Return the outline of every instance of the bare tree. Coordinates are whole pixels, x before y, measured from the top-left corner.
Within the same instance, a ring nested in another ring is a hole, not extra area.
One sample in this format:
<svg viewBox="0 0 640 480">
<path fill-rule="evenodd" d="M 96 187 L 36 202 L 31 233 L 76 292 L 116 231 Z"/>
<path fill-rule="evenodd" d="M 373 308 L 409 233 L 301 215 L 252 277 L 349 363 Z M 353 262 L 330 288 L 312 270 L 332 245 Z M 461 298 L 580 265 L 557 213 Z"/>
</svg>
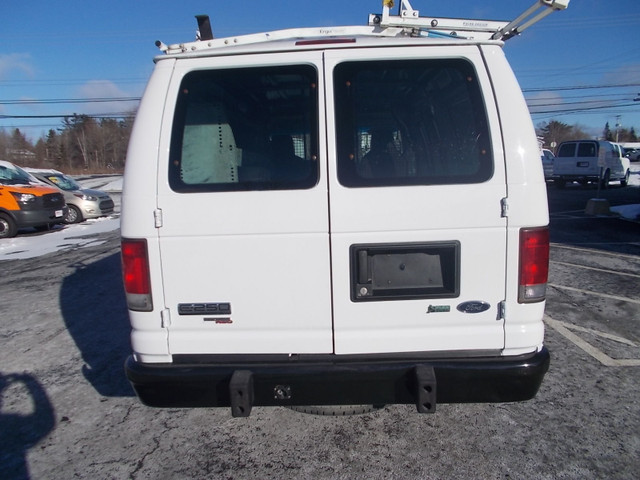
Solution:
<svg viewBox="0 0 640 480">
<path fill-rule="evenodd" d="M 538 135 L 542 137 L 545 146 L 555 149 L 560 143 L 564 141 L 586 139 L 591 138 L 591 136 L 584 127 L 578 124 L 570 125 L 558 121 L 552 120 L 551 122 L 538 124 L 536 131 Z"/>
</svg>

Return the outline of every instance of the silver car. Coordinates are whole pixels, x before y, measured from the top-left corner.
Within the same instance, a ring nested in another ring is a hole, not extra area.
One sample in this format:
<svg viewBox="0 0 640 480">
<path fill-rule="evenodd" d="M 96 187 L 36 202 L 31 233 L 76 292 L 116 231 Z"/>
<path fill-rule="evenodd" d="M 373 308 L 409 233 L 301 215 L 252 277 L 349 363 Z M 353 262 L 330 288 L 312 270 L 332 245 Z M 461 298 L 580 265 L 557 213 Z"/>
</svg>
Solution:
<svg viewBox="0 0 640 480">
<path fill-rule="evenodd" d="M 69 224 L 81 222 L 86 219 L 110 215 L 114 210 L 114 203 L 111 197 L 106 193 L 102 191 L 90 189 L 85 189 L 72 178 L 58 171 L 54 170 L 26 169 L 30 174 L 43 183 L 57 187 L 63 192 L 68 208 L 68 212 L 65 218 L 65 223 Z"/>
<path fill-rule="evenodd" d="M 542 149 L 542 153 L 541 156 L 544 174 L 545 180 L 551 180 L 553 176 L 553 168 L 555 156 L 552 151 L 546 149 Z"/>
</svg>

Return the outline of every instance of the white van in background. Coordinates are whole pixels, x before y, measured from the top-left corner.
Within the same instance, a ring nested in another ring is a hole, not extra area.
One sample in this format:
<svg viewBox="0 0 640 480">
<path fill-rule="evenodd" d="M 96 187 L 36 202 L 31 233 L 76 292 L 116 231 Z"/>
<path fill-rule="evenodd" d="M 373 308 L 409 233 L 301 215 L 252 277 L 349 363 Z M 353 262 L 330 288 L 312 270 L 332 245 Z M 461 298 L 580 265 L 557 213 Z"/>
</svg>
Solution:
<svg viewBox="0 0 640 480">
<path fill-rule="evenodd" d="M 206 17 L 199 17 L 201 40 L 177 45 L 158 44 L 165 54 L 158 58 L 135 120 L 126 162 L 121 223 L 124 284 L 132 329 L 132 355 L 126 362 L 126 374 L 143 403 L 158 407 L 231 407 L 233 416 L 248 416 L 253 406 L 289 406 L 322 413 L 348 405 L 414 404 L 421 413 L 435 412 L 436 403 L 521 401 L 534 397 L 548 368 L 550 355 L 543 343 L 549 244 L 547 199 L 538 143 L 524 98 L 501 47 L 516 28 L 500 22 L 441 19 L 436 24 L 409 11 L 398 17 L 385 13 L 371 16 L 368 27 L 316 27 L 214 40 Z M 543 8 L 563 2 L 543 1 Z"/>
<path fill-rule="evenodd" d="M 622 149 L 618 144 L 607 141 L 587 140 L 565 141 L 559 145 L 554 162 L 553 174 L 555 185 L 562 188 L 569 182 L 577 182 L 584 185 L 590 183 L 601 182 L 601 188 L 608 188 L 610 181 L 619 181 L 623 187 L 628 184 L 630 173 L 630 166 L 629 159 L 624 157 Z"/>
</svg>

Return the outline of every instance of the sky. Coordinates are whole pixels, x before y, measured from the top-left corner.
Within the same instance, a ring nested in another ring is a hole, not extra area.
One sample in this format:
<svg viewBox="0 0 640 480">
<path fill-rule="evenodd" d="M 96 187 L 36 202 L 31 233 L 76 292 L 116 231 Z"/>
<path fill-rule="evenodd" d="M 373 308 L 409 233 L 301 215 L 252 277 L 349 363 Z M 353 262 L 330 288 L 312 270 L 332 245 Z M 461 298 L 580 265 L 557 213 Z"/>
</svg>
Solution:
<svg viewBox="0 0 640 480">
<path fill-rule="evenodd" d="M 381 0 L 330 0 L 307 2 L 277 2 L 261 0 L 183 0 L 179 2 L 160 0 L 40 0 L 4 1 L 0 9 L 0 128 L 11 134 L 16 127 L 33 142 L 62 124 L 61 116 L 74 114 L 113 115 L 134 111 L 153 67 L 153 57 L 162 54 L 154 44 L 157 39 L 167 44 L 191 41 L 195 38 L 196 14 L 209 14 L 216 38 L 288 28 L 348 25 L 365 25 L 369 14 L 382 12 Z M 640 132 L 640 0 L 571 0 L 567 10 L 554 13 L 505 44 L 504 49 L 527 100 L 535 125 L 555 120 L 571 125 L 579 125 L 595 136 L 600 135 L 607 123 L 614 132 L 617 125 Z M 421 16 L 502 20 L 512 20 L 533 4 L 535 0 L 409 0 Z M 399 0 L 391 13 L 396 14 Z"/>
</svg>

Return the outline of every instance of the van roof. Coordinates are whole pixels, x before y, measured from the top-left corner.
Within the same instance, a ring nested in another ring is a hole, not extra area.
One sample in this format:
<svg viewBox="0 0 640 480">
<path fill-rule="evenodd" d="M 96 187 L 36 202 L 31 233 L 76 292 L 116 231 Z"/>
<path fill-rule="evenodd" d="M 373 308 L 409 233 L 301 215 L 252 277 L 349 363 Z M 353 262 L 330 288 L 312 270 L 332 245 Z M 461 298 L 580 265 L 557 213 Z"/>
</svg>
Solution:
<svg viewBox="0 0 640 480">
<path fill-rule="evenodd" d="M 481 39 L 475 36 L 447 35 L 429 33 L 417 36 L 407 35 L 405 29 L 397 27 L 384 28 L 365 26 L 345 26 L 341 27 L 319 27 L 290 29 L 208 40 L 200 40 L 167 46 L 159 42 L 155 43 L 168 57 L 195 57 L 298 50 L 313 50 L 335 48 L 352 48 L 378 46 L 474 44 L 483 43 L 501 45 L 505 43 L 500 40 L 492 40 L 485 35 Z M 157 59 L 167 58 L 162 56 Z"/>
</svg>

